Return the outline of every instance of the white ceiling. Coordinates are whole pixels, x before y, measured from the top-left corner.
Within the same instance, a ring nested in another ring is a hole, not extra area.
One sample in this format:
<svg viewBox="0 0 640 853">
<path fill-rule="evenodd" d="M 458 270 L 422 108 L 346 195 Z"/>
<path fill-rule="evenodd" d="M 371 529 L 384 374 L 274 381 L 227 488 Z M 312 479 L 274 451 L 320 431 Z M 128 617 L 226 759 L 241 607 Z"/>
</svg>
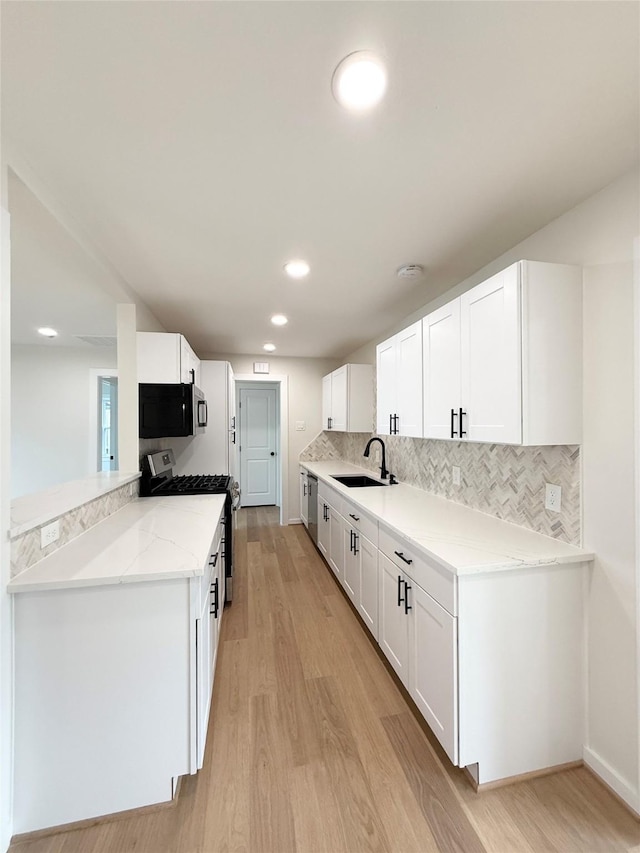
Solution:
<svg viewBox="0 0 640 853">
<path fill-rule="evenodd" d="M 184 332 L 198 352 L 258 352 L 266 339 L 277 343 L 276 355 L 345 356 L 638 163 L 638 4 L 634 2 L 50 2 L 1 2 L 2 13 L 2 129 L 33 170 L 169 330 Z M 332 99 L 331 74 L 342 57 L 358 49 L 376 50 L 387 59 L 390 81 L 385 103 L 368 115 L 349 115 Z M 303 283 L 286 279 L 281 265 L 292 257 L 306 257 L 313 271 Z M 424 264 L 427 274 L 420 282 L 397 281 L 394 270 L 406 263 Z M 274 311 L 288 314 L 290 325 L 276 330 L 268 321 Z"/>
<path fill-rule="evenodd" d="M 104 272 L 19 179 L 11 172 L 8 177 L 11 218 L 11 269 L 13 286 L 11 297 L 11 336 L 13 344 L 36 345 L 51 347 L 70 346 L 86 348 L 100 344 L 105 337 L 111 339 L 114 346 L 117 332 L 116 301 L 103 287 Z M 56 338 L 45 338 L 37 333 L 37 328 L 49 326 L 59 331 Z M 93 343 L 85 342 L 79 337 L 90 337 Z"/>
</svg>

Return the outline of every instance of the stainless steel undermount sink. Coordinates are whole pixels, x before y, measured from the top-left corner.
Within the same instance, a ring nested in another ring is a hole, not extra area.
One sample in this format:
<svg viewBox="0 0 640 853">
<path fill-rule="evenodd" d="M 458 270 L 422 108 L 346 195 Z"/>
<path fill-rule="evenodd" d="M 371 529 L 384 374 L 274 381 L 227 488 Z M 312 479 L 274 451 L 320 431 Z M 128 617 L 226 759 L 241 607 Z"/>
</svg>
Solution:
<svg viewBox="0 0 640 853">
<path fill-rule="evenodd" d="M 364 487 L 385 486 L 389 483 L 383 483 L 365 475 L 330 475 L 331 477 L 349 488 L 360 487 Z"/>
</svg>

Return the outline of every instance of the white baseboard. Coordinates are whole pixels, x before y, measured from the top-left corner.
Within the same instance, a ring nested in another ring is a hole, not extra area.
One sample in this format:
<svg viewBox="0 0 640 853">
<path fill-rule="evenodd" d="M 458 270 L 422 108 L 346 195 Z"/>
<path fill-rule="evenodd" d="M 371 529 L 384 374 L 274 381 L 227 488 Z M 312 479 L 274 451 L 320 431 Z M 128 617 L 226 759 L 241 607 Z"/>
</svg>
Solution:
<svg viewBox="0 0 640 853">
<path fill-rule="evenodd" d="M 617 771 L 589 747 L 585 746 L 583 749 L 583 758 L 585 763 L 622 801 L 628 805 L 631 810 L 640 816 L 640 791 L 617 773 Z"/>
<path fill-rule="evenodd" d="M 289 519 L 288 523 L 289 525 L 298 524 L 302 524 L 302 519 L 298 517 L 299 518 L 293 518 Z"/>
</svg>

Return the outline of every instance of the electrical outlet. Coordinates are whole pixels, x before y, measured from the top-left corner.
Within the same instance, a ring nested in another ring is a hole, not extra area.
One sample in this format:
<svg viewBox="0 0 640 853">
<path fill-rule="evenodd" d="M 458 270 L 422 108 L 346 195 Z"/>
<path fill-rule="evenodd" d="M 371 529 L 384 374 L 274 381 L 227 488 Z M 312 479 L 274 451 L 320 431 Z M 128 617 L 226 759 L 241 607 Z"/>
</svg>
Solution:
<svg viewBox="0 0 640 853">
<path fill-rule="evenodd" d="M 295 427 L 296 431 L 305 431 L 306 429 L 306 425 L 305 421 L 296 421 Z"/>
<path fill-rule="evenodd" d="M 452 466 L 452 477 L 453 485 L 459 486 L 461 482 L 461 470 L 459 466 Z"/>
<path fill-rule="evenodd" d="M 561 486 L 547 483 L 545 485 L 545 508 L 552 511 L 559 512 L 561 511 Z"/>
<path fill-rule="evenodd" d="M 41 548 L 44 548 L 59 539 L 60 533 L 60 521 L 56 521 L 41 528 Z"/>
</svg>

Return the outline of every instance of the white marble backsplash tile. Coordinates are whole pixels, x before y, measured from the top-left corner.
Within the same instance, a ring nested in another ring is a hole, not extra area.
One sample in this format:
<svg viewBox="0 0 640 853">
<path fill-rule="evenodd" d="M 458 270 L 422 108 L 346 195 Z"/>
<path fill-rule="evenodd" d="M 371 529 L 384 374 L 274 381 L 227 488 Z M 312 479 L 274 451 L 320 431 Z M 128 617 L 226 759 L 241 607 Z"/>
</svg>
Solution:
<svg viewBox="0 0 640 853">
<path fill-rule="evenodd" d="M 40 547 L 41 525 L 11 540 L 11 578 L 60 548 L 138 497 L 139 491 L 139 481 L 136 480 L 73 509 L 59 516 L 60 526 L 60 538 L 43 549 Z M 46 525 L 56 519 L 47 519 Z"/>
<path fill-rule="evenodd" d="M 505 445 L 441 441 L 384 435 L 388 469 L 394 473 L 399 481 L 574 545 L 581 545 L 580 480 L 580 446 L 546 446 L 526 447 Z M 300 462 L 340 459 L 374 471 L 378 470 L 375 460 L 361 455 L 371 434 L 326 432 L 319 434 L 300 455 Z M 562 510 L 558 513 L 544 508 L 545 482 L 560 485 L 562 489 Z M 452 466 L 460 466 L 461 482 L 459 486 L 453 486 Z"/>
</svg>

